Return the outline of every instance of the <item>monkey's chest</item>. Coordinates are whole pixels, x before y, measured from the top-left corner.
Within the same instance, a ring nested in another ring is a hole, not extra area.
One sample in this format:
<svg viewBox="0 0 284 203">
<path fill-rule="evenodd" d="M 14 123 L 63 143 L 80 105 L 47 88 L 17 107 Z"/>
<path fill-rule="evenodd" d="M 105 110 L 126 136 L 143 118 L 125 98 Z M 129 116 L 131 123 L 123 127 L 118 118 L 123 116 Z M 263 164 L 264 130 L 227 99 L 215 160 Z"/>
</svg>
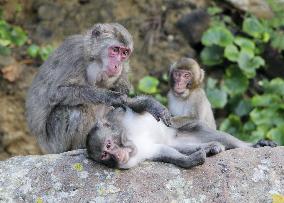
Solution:
<svg viewBox="0 0 284 203">
<path fill-rule="evenodd" d="M 173 100 L 169 101 L 169 109 L 170 113 L 174 116 L 187 116 L 195 114 L 195 111 L 192 104 L 190 102 L 178 99 L 171 99 Z"/>
</svg>

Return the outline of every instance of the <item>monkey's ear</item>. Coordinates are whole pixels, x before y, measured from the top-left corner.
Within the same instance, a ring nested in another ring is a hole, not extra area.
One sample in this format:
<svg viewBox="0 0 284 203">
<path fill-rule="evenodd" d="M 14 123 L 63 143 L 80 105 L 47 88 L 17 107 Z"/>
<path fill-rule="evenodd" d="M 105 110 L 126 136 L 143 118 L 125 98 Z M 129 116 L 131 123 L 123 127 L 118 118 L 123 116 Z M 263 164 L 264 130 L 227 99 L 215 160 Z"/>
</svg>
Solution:
<svg viewBox="0 0 284 203">
<path fill-rule="evenodd" d="M 205 72 L 204 70 L 200 68 L 200 74 L 199 78 L 197 82 L 199 83 L 197 84 L 202 84 L 203 80 L 204 80 Z"/>
<path fill-rule="evenodd" d="M 91 33 L 92 37 L 99 37 L 101 34 L 101 26 L 100 25 L 96 25 L 93 29 Z"/>
</svg>

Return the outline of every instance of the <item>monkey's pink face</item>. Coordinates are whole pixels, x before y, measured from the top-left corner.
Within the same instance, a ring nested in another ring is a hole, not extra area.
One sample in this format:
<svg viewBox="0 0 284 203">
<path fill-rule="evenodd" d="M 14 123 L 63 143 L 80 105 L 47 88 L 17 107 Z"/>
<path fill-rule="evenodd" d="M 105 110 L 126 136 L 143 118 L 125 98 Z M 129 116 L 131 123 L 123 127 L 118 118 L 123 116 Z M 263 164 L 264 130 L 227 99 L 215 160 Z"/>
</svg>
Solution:
<svg viewBox="0 0 284 203">
<path fill-rule="evenodd" d="M 110 139 L 106 139 L 106 140 L 103 147 L 100 159 L 103 161 L 114 161 L 118 163 L 118 165 L 121 165 L 127 163 L 129 159 L 131 150 L 130 148 L 124 147 L 125 148 L 120 147 L 116 144 Z"/>
<path fill-rule="evenodd" d="M 121 74 L 122 68 L 122 63 L 127 60 L 131 52 L 132 51 L 128 48 L 123 46 L 112 46 L 108 48 L 108 61 L 107 68 L 106 72 L 109 77 L 117 76 Z"/>
<path fill-rule="evenodd" d="M 192 74 L 191 71 L 187 70 L 179 69 L 174 69 L 172 75 L 174 81 L 173 88 L 176 93 L 180 94 L 184 92 L 187 88 L 187 86 L 190 82 L 192 78 Z"/>
</svg>

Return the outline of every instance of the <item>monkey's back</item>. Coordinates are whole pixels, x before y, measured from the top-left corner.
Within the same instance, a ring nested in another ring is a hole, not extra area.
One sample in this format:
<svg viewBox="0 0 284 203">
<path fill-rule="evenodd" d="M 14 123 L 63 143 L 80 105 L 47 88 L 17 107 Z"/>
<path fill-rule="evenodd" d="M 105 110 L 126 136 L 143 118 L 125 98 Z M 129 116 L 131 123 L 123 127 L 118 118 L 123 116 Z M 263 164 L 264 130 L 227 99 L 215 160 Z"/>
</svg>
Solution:
<svg viewBox="0 0 284 203">
<path fill-rule="evenodd" d="M 49 116 L 53 109 L 57 104 L 52 103 L 52 98 L 53 94 L 57 87 L 63 84 L 67 81 L 69 76 L 72 75 L 72 69 L 75 65 L 80 66 L 80 64 L 76 64 L 76 61 L 83 56 L 76 53 L 83 49 L 82 44 L 83 44 L 81 35 L 75 35 L 66 39 L 60 47 L 56 49 L 52 55 L 43 63 L 33 81 L 28 91 L 26 99 L 26 116 L 29 128 L 32 134 L 39 138 L 39 142 L 47 140 L 46 129 L 46 123 Z"/>
</svg>

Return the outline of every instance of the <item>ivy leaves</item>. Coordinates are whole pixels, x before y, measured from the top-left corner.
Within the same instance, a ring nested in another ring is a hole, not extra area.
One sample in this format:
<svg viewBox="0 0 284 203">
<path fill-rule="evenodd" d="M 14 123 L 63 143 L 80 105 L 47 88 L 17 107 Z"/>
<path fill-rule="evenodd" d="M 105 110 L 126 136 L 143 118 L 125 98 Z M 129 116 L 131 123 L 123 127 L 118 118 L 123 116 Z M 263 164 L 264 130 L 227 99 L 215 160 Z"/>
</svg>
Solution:
<svg viewBox="0 0 284 203">
<path fill-rule="evenodd" d="M 269 45 L 279 51 L 284 50 L 284 33 L 279 23 L 276 25 L 274 21 L 280 22 L 281 20 L 275 17 L 271 22 L 268 20 L 260 20 L 253 16 L 245 16 L 241 25 L 234 24 L 233 21 L 224 20 L 230 16 L 223 15 L 222 10 L 214 8 L 209 13 L 212 17 L 212 26 L 203 34 L 202 41 L 204 47 L 200 54 L 201 59 L 203 64 L 224 72 L 218 80 L 212 78 L 208 78 L 206 92 L 213 108 L 226 108 L 231 113 L 221 122 L 220 129 L 233 134 L 241 139 L 254 142 L 260 139 L 266 138 L 274 140 L 280 145 L 284 145 L 284 80 L 280 78 L 275 78 L 270 81 L 263 79 L 259 81 L 253 79 L 257 76 L 258 70 L 265 67 L 265 61 L 261 55 L 265 46 Z M 282 22 L 284 22 L 283 14 L 284 10 L 282 9 Z"/>
<path fill-rule="evenodd" d="M 28 38 L 26 32 L 21 28 L 17 26 L 12 26 L 5 21 L 4 20 L 0 20 L 0 54 L 3 55 L 7 55 L 11 54 L 11 47 L 17 46 L 21 46 L 25 44 L 27 42 Z"/>
</svg>

